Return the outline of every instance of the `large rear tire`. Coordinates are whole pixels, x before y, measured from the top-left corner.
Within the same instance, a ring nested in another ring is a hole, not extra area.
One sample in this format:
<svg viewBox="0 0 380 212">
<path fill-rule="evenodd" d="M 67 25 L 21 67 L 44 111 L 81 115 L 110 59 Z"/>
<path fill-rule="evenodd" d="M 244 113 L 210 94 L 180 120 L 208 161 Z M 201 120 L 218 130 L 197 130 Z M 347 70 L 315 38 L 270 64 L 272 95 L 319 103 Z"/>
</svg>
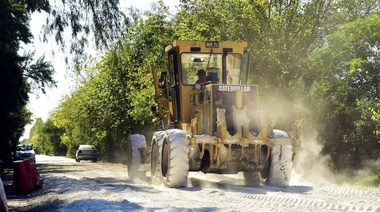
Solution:
<svg viewBox="0 0 380 212">
<path fill-rule="evenodd" d="M 162 181 L 162 152 L 161 152 L 163 144 L 164 136 L 165 138 L 166 132 L 164 131 L 158 131 L 160 132 L 155 132 L 152 138 L 151 149 L 151 179 L 153 183 L 161 183 Z"/>
<path fill-rule="evenodd" d="M 144 174 L 145 176 L 145 172 L 141 174 L 138 170 L 141 162 L 140 154 L 138 148 L 145 147 L 146 147 L 146 140 L 144 135 L 138 134 L 133 134 L 128 137 L 127 146 L 127 159 L 128 175 L 131 180 L 143 177 Z"/>
<path fill-rule="evenodd" d="M 269 169 L 261 173 L 263 178 L 266 183 L 272 186 L 283 187 L 288 187 L 291 176 L 292 169 L 293 163 L 293 152 L 292 145 L 276 145 L 271 148 L 270 164 Z M 282 137 L 287 138 L 289 137 L 285 131 L 278 130 L 274 130 L 274 138 L 280 138 Z M 282 152 L 281 150 L 282 147 Z"/>
<path fill-rule="evenodd" d="M 187 183 L 189 168 L 189 162 L 188 155 L 189 149 L 188 145 L 186 141 L 186 133 L 182 130 L 175 129 L 171 129 L 166 131 L 166 135 L 163 142 L 162 151 L 162 170 L 163 182 L 166 187 L 175 188 L 182 187 L 186 187 Z"/>
</svg>

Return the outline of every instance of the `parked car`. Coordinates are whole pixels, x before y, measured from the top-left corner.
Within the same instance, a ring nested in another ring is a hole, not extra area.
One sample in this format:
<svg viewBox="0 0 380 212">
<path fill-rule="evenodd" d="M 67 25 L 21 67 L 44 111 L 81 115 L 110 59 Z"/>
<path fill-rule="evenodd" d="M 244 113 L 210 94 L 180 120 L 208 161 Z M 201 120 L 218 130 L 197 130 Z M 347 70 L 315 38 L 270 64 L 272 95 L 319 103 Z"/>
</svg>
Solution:
<svg viewBox="0 0 380 212">
<path fill-rule="evenodd" d="M 15 160 L 19 160 L 30 159 L 34 162 L 36 161 L 35 158 L 35 151 L 33 147 L 33 145 L 29 144 L 20 144 L 16 146 L 15 159 Z"/>
<path fill-rule="evenodd" d="M 80 162 L 80 160 L 92 160 L 93 162 L 97 162 L 98 158 L 99 158 L 99 154 L 96 148 L 92 145 L 80 145 L 77 151 L 75 156 L 76 162 Z"/>
</svg>

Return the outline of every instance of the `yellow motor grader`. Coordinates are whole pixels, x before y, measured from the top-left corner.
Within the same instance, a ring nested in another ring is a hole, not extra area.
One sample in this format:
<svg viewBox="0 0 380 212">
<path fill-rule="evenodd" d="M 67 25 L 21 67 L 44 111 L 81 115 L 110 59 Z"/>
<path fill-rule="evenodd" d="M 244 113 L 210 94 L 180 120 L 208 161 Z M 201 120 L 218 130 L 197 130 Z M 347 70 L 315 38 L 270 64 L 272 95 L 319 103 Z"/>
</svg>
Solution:
<svg viewBox="0 0 380 212">
<path fill-rule="evenodd" d="M 243 172 L 246 185 L 254 185 L 261 181 L 277 186 L 288 186 L 295 152 L 300 145 L 300 141 L 298 137 L 298 129 L 301 125 L 300 121 L 295 122 L 296 128 L 294 137 L 290 137 L 285 131 L 274 129 L 275 122 L 265 123 L 260 123 L 260 118 L 258 94 L 258 87 L 247 83 L 250 51 L 246 42 L 218 41 L 183 41 L 179 40 L 171 43 L 165 50 L 165 69 L 158 78 L 156 69 L 152 65 L 152 71 L 155 89 L 155 98 L 157 106 L 152 108 L 154 113 L 162 122 L 162 131 L 155 132 L 148 146 L 144 136 L 140 134 L 131 135 L 128 139 L 128 173 L 131 180 L 150 170 L 152 182 L 161 182 L 168 187 L 182 187 L 186 186 L 189 171 L 208 173 L 233 174 Z M 206 82 L 196 83 L 198 78 L 197 74 L 200 69 L 206 73 Z"/>
</svg>

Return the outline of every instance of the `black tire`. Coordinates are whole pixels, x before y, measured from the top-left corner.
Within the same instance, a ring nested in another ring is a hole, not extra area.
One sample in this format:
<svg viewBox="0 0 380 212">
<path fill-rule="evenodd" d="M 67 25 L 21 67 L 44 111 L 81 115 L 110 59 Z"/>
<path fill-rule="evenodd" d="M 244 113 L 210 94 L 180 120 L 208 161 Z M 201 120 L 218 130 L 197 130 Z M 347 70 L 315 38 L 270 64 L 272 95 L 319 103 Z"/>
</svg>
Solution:
<svg viewBox="0 0 380 212">
<path fill-rule="evenodd" d="M 98 160 L 93 160 L 94 163 L 98 162 L 96 161 Z"/>
<path fill-rule="evenodd" d="M 80 160 L 76 158 L 76 160 L 75 158 L 76 162 L 78 162 L 79 164 Z"/>
<path fill-rule="evenodd" d="M 146 147 L 146 143 L 145 136 L 140 134 L 133 134 L 128 137 L 127 146 L 127 159 L 128 175 L 131 180 L 142 177 L 142 173 L 139 173 L 138 168 L 139 170 L 140 162 L 140 154 L 138 148 L 145 147 Z"/>
<path fill-rule="evenodd" d="M 188 145 L 186 141 L 186 134 L 183 130 L 174 129 L 166 131 L 167 134 L 163 142 L 162 153 L 162 168 L 163 182 L 166 187 L 174 188 L 183 187 L 187 186 L 187 181 L 189 169 L 189 162 L 188 155 L 189 149 Z"/>
<path fill-rule="evenodd" d="M 243 173 L 244 177 L 244 181 L 246 186 L 259 186 L 260 184 L 260 173 L 258 172 L 245 172 Z"/>
<path fill-rule="evenodd" d="M 292 168 L 293 162 L 293 152 L 292 145 L 276 145 L 271 148 L 271 158 L 268 176 L 266 180 L 266 183 L 272 186 L 283 187 L 288 187 L 291 175 Z M 274 138 L 280 138 L 282 137 L 287 138 L 289 137 L 285 131 L 278 130 L 274 130 Z M 280 152 L 282 147 L 282 153 Z M 279 157 L 281 153 L 281 158 Z"/>
<path fill-rule="evenodd" d="M 162 155 L 162 151 L 161 153 L 164 138 L 167 132 L 163 131 L 158 131 L 160 132 L 155 132 L 152 138 L 151 147 L 151 179 L 153 183 L 161 183 L 162 181 Z"/>
<path fill-rule="evenodd" d="M 270 168 L 271 160 L 270 156 L 267 160 L 268 154 L 268 148 L 271 148 L 267 146 L 263 146 L 261 149 L 260 162 L 261 165 L 263 165 L 264 169 L 261 171 L 260 172 L 261 179 L 265 182 L 268 178 L 270 173 Z"/>
</svg>

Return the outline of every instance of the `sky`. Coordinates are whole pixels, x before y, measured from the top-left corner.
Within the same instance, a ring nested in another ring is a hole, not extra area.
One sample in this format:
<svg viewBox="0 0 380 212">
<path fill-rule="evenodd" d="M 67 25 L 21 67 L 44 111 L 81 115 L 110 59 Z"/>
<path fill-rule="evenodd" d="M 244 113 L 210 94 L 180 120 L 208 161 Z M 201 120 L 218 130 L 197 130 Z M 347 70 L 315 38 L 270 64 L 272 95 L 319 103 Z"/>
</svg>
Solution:
<svg viewBox="0 0 380 212">
<path fill-rule="evenodd" d="M 32 17 L 30 24 L 31 31 L 34 37 L 32 44 L 23 48 L 26 50 L 36 50 L 35 57 L 38 58 L 44 54 L 47 61 L 51 61 L 55 69 L 54 80 L 57 81 L 57 87 L 53 88 L 46 88 L 46 94 L 44 94 L 40 91 L 36 91 L 29 95 L 28 109 L 34 114 L 32 116 L 33 122 L 25 127 L 24 135 L 19 139 L 21 140 L 29 138 L 29 132 L 34 123 L 37 118 L 41 118 L 44 122 L 49 118 L 51 113 L 58 105 L 63 96 L 70 94 L 74 87 L 74 83 L 70 76 L 70 70 L 66 70 L 66 65 L 64 61 L 64 55 L 58 51 L 58 46 L 52 41 L 45 43 L 41 41 L 41 30 L 46 17 L 44 14 L 38 13 L 34 13 Z M 122 8 L 133 6 L 142 10 L 149 10 L 152 4 L 154 4 L 159 0 L 120 0 Z M 163 0 L 165 4 L 169 6 L 169 11 L 175 11 L 179 3 L 179 0 Z"/>
</svg>

